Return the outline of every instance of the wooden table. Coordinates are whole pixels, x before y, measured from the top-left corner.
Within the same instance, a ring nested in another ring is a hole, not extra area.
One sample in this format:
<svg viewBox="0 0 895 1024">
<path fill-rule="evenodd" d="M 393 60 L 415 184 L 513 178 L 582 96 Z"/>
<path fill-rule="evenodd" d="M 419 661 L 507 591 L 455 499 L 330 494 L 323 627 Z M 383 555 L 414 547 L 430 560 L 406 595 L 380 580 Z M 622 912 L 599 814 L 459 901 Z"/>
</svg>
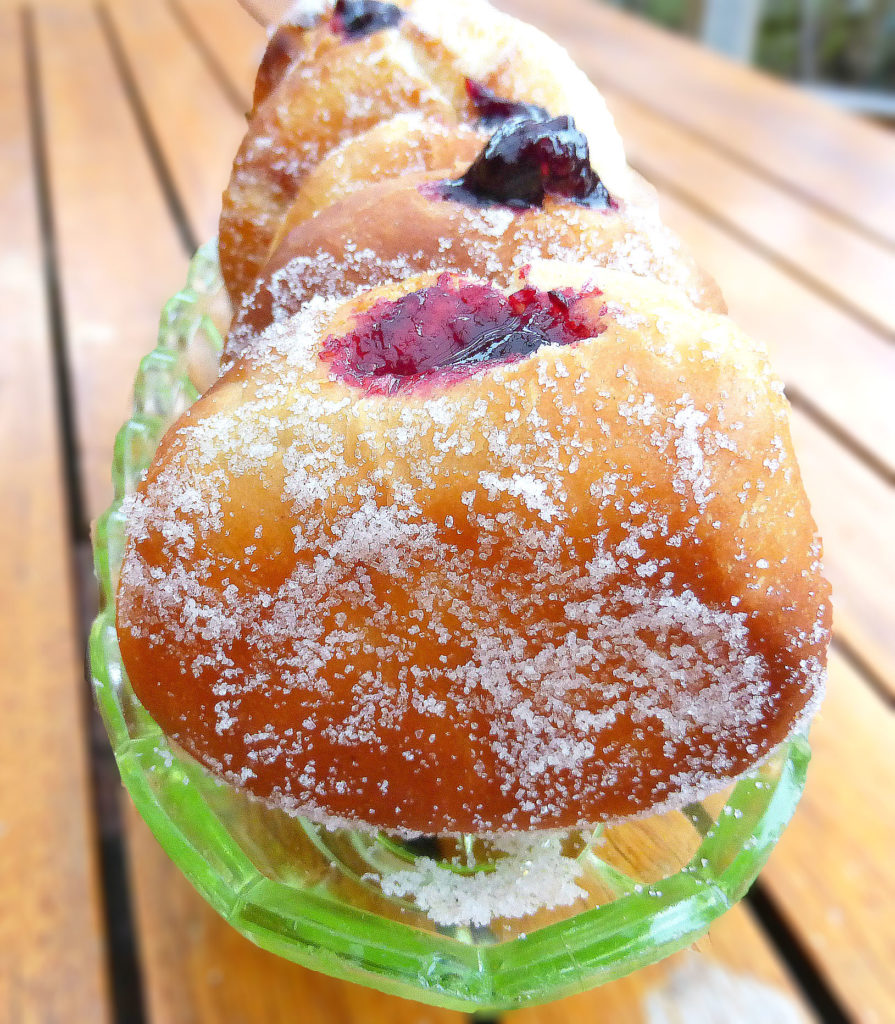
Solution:
<svg viewBox="0 0 895 1024">
<path fill-rule="evenodd" d="M 0 424 L 0 577 L 2 696 L 0 715 L 0 1021 L 177 1024 L 276 1024 L 280 1022 L 461 1022 L 463 1016 L 391 998 L 298 969 L 253 947 L 219 920 L 172 867 L 120 793 L 103 735 L 98 732 L 81 664 L 85 630 L 94 607 L 87 527 L 110 498 L 109 470 L 114 432 L 126 415 L 137 361 L 152 345 L 160 305 L 182 283 L 190 251 L 215 232 L 220 193 L 244 125 L 243 115 L 272 0 L 133 0 L 33 3 L 24 10 L 0 0 Z M 787 88 L 588 0 L 504 0 L 504 5 L 555 34 L 603 88 L 627 141 L 631 162 L 661 189 L 667 219 L 721 282 L 735 318 L 768 343 L 787 382 L 804 476 L 824 535 L 837 606 L 829 694 L 812 736 L 815 757 L 802 806 L 750 898 L 723 918 L 699 948 L 592 993 L 508 1016 L 514 1024 L 558 1022 L 895 1021 L 895 761 L 895 543 L 895 138 Z"/>
</svg>

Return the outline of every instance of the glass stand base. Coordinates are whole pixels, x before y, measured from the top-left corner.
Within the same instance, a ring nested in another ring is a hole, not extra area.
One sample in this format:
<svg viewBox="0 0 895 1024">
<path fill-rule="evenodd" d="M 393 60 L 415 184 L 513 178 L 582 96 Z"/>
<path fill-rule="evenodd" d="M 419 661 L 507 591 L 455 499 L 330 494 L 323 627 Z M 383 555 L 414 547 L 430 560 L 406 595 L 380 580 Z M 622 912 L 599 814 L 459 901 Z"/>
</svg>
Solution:
<svg viewBox="0 0 895 1024">
<path fill-rule="evenodd" d="M 90 637 L 90 662 L 96 696 L 126 788 L 161 845 L 206 900 L 243 934 L 262 947 L 304 966 L 423 1002 L 473 1012 L 502 1010 L 550 1001 L 618 978 L 688 945 L 705 932 L 712 921 L 745 894 L 789 820 L 801 794 L 810 753 L 806 739 L 797 736 L 727 791 L 678 811 L 587 832 L 533 838 L 531 851 L 507 863 L 504 850 L 470 837 L 459 841 L 433 837 L 414 843 L 349 829 L 330 830 L 270 808 L 218 781 L 168 740 L 135 698 L 121 660 L 115 628 L 115 594 L 126 537 L 121 499 L 137 485 L 166 429 L 214 377 L 227 317 L 214 245 L 208 245 L 194 257 L 186 287 L 164 307 L 157 348 L 142 361 L 136 383 L 134 413 L 117 435 L 113 473 L 116 499 L 97 524 L 93 543 L 102 604 Z M 456 893 L 487 887 L 486 874 L 501 872 L 505 883 L 521 885 L 540 844 L 547 843 L 568 870 L 571 888 L 557 905 L 535 907 L 516 916 L 491 916 L 486 923 L 435 910 L 419 890 L 396 884 L 408 876 L 439 880 L 444 872 Z"/>
</svg>

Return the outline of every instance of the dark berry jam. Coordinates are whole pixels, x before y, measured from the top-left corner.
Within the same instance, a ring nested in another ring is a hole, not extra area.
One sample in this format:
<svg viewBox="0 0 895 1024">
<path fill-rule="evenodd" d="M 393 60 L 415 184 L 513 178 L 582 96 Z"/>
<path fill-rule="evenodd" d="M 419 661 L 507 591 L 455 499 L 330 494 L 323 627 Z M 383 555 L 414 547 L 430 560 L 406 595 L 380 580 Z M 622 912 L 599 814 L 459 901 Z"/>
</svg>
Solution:
<svg viewBox="0 0 895 1024">
<path fill-rule="evenodd" d="M 465 83 L 467 93 L 479 116 L 479 125 L 492 130 L 511 118 L 549 119 L 548 111 L 538 105 L 510 100 L 499 96 L 482 84 L 468 77 Z"/>
<path fill-rule="evenodd" d="M 398 25 L 403 17 L 403 11 L 395 5 L 379 0 L 338 0 L 335 6 L 333 17 L 333 29 L 349 38 L 358 38 L 380 30 Z"/>
<path fill-rule="evenodd" d="M 554 118 L 511 118 L 499 127 L 471 166 L 460 178 L 423 186 L 424 193 L 475 205 L 498 203 L 516 208 L 528 208 L 542 205 L 546 196 L 561 197 L 589 207 L 607 209 L 616 205 L 590 163 L 587 138 L 567 115 Z"/>
<path fill-rule="evenodd" d="M 453 383 L 489 362 L 517 360 L 548 344 L 566 345 L 599 334 L 603 328 L 591 305 L 580 302 L 587 296 L 599 294 L 596 290 L 579 292 L 569 289 L 545 292 L 529 286 L 507 295 L 487 284 L 465 280 L 450 274 L 442 274 L 435 285 L 393 300 L 380 300 L 354 319 L 354 327 L 346 336 L 326 338 L 321 353 L 343 379 L 377 393 L 392 393 L 404 385 L 432 379 L 439 370 L 441 383 Z"/>
</svg>

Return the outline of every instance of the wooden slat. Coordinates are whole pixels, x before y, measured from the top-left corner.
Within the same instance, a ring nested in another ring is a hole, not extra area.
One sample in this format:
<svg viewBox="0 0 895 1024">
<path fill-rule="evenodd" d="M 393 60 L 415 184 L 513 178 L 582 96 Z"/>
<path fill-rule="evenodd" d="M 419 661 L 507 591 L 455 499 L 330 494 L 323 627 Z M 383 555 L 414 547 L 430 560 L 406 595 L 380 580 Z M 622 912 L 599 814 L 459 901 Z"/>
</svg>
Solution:
<svg viewBox="0 0 895 1024">
<path fill-rule="evenodd" d="M 807 399 L 861 447 L 889 480 L 895 479 L 895 419 L 892 415 L 892 383 L 895 378 L 895 347 L 828 300 L 820 296 L 684 202 L 662 192 L 662 217 L 685 241 L 699 261 L 719 280 L 732 316 L 749 334 L 767 343 L 776 369 L 788 386 Z"/>
<path fill-rule="evenodd" d="M 498 0 L 496 5 L 539 25 L 568 47 L 573 56 L 596 81 L 610 83 L 673 121 L 709 138 L 749 166 L 859 227 L 867 234 L 895 245 L 895 192 L 891 184 L 891 169 L 895 164 L 895 137 L 808 95 L 604 4 L 577 0 Z"/>
<path fill-rule="evenodd" d="M 171 0 L 172 5 L 182 18 L 188 22 L 193 32 L 202 39 L 203 44 L 214 57 L 219 67 L 241 99 L 242 110 L 250 109 L 256 71 L 264 50 L 267 37 L 264 28 L 237 2 L 221 3 L 217 0 Z"/>
<path fill-rule="evenodd" d="M 181 286 L 185 276 L 186 258 L 94 10 L 40 8 L 38 22 L 49 145 L 49 166 L 59 246 L 61 283 L 73 378 L 78 447 L 88 515 L 94 518 L 111 500 L 110 468 L 113 435 L 130 412 L 131 386 L 139 359 L 153 347 L 161 304 Z"/>
<path fill-rule="evenodd" d="M 290 0 L 246 0 L 240 5 L 251 11 L 268 25 L 275 25 L 284 17 L 292 5 Z"/>
<path fill-rule="evenodd" d="M 869 1023 L 895 1020 L 895 882 L 892 869 L 895 834 L 892 795 L 895 790 L 895 716 L 835 652 L 831 660 L 828 695 L 810 734 L 814 754 L 805 795 L 794 820 L 773 853 L 762 878 L 856 1021 Z"/>
<path fill-rule="evenodd" d="M 2 714 L 0 718 L 0 1019 L 11 1022 L 64 1021 L 82 1024 L 109 1021 L 104 931 L 96 861 L 96 835 L 88 789 L 83 678 L 76 639 L 77 624 L 72 592 L 71 568 L 49 329 L 45 311 L 34 168 L 31 158 L 22 18 L 4 9 L 0 13 L 0 225 L 0 349 L 0 523 L 0 663 L 2 674 Z"/>
<path fill-rule="evenodd" d="M 791 420 L 792 432 L 806 489 L 810 497 L 814 514 L 824 541 L 824 560 L 828 576 L 833 586 L 835 613 L 835 632 L 868 663 L 891 697 L 895 697 L 895 626 L 892 619 L 895 606 L 895 545 L 892 538 L 895 521 L 895 490 L 880 481 L 879 477 L 841 447 L 803 413 L 793 409 Z"/>
<path fill-rule="evenodd" d="M 650 180 L 671 190 L 748 240 L 774 261 L 809 280 L 817 290 L 830 296 L 834 302 L 865 319 L 889 340 L 895 339 L 895 304 L 892 300 L 891 283 L 895 276 L 895 249 L 866 237 L 819 207 L 785 191 L 753 173 L 711 145 L 611 88 L 604 93 L 625 141 L 629 159 Z"/>
<path fill-rule="evenodd" d="M 216 235 L 221 205 L 221 194 L 227 183 L 234 155 L 245 130 L 245 120 L 225 96 L 205 62 L 167 5 L 155 1 L 126 0 L 108 6 L 109 16 L 121 44 L 163 156 L 196 238 L 202 242 Z M 213 16 L 212 24 L 217 31 L 217 16 Z M 222 13 L 231 5 L 219 4 Z"/>
</svg>

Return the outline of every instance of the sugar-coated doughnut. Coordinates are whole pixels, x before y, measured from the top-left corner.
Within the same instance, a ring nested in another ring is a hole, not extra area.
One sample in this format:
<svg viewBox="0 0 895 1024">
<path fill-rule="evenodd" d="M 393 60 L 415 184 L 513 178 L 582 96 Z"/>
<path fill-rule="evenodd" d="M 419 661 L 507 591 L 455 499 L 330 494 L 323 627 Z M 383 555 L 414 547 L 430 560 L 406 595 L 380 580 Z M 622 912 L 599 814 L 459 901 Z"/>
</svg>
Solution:
<svg viewBox="0 0 895 1024">
<path fill-rule="evenodd" d="M 271 88 L 252 115 L 224 195 L 219 234 L 222 272 L 234 305 L 248 289 L 269 256 L 271 242 L 305 175 L 331 150 L 346 139 L 400 113 L 417 110 L 445 124 L 476 123 L 483 116 L 468 88 L 486 88 L 497 95 L 572 116 L 591 142 L 591 155 L 596 171 L 615 195 L 623 196 L 632 184 L 621 141 L 600 94 L 557 44 L 533 28 L 495 10 L 484 0 L 411 0 L 399 6 L 400 21 L 359 35 L 345 32 L 338 13 L 326 13 L 314 27 L 302 30 L 301 57 L 278 64 Z"/>
<path fill-rule="evenodd" d="M 395 0 L 385 3 L 380 0 L 354 0 L 349 11 L 348 26 L 344 23 L 345 3 L 337 5 L 335 0 L 301 0 L 291 6 L 279 24 L 274 26 L 258 68 L 254 85 L 251 117 L 288 72 L 300 66 L 307 66 L 351 35 L 362 35 L 377 27 L 385 27 L 402 15 L 408 4 L 408 0 Z M 336 14 L 343 24 L 328 19 Z"/>
<path fill-rule="evenodd" d="M 118 595 L 118 631 L 123 659 L 138 697 L 168 735 L 220 777 L 289 812 L 431 833 L 565 827 L 676 807 L 715 791 L 763 758 L 812 712 L 822 688 L 830 619 L 829 589 L 820 572 L 820 547 L 792 451 L 783 391 L 761 350 L 725 317 L 695 308 L 680 292 L 648 278 L 548 261 L 501 289 L 489 281 L 436 272 L 339 300 L 316 299 L 278 323 L 170 429 L 143 484 L 127 506 L 129 533 Z"/>
<path fill-rule="evenodd" d="M 595 206 L 547 194 L 537 204 L 511 206 L 504 202 L 469 201 L 463 191 L 437 187 L 461 179 L 468 168 L 468 154 L 453 167 L 420 174 L 405 174 L 359 188 L 344 165 L 337 179 L 344 187 L 342 201 L 316 206 L 316 190 L 284 219 L 280 240 L 267 266 L 239 308 L 227 342 L 227 361 L 237 357 L 272 320 L 288 318 L 313 296 L 346 296 L 360 287 L 374 286 L 438 268 L 486 276 L 505 285 L 523 266 L 542 257 L 584 261 L 651 276 L 677 286 L 697 305 L 720 312 L 726 309 L 717 285 L 696 263 L 660 220 L 657 202 L 643 182 L 640 203 L 610 200 Z M 368 149 L 361 137 L 346 147 L 351 154 Z M 502 130 L 506 136 L 527 131 L 527 122 L 520 120 L 515 128 Z M 469 146 L 469 131 L 462 128 L 457 145 Z M 561 139 L 550 139 L 554 153 L 562 153 Z M 438 156 L 447 155 L 448 147 L 441 145 Z M 455 129 L 445 129 L 443 133 L 449 140 Z M 507 166 L 501 162 L 499 169 L 505 177 Z"/>
<path fill-rule="evenodd" d="M 396 116 L 346 140 L 306 174 L 272 241 L 271 250 L 274 254 L 280 242 L 295 227 L 368 185 L 408 174 L 452 168 L 456 165 L 472 162 L 488 140 L 490 133 L 467 125 L 445 125 L 414 112 Z"/>
</svg>

